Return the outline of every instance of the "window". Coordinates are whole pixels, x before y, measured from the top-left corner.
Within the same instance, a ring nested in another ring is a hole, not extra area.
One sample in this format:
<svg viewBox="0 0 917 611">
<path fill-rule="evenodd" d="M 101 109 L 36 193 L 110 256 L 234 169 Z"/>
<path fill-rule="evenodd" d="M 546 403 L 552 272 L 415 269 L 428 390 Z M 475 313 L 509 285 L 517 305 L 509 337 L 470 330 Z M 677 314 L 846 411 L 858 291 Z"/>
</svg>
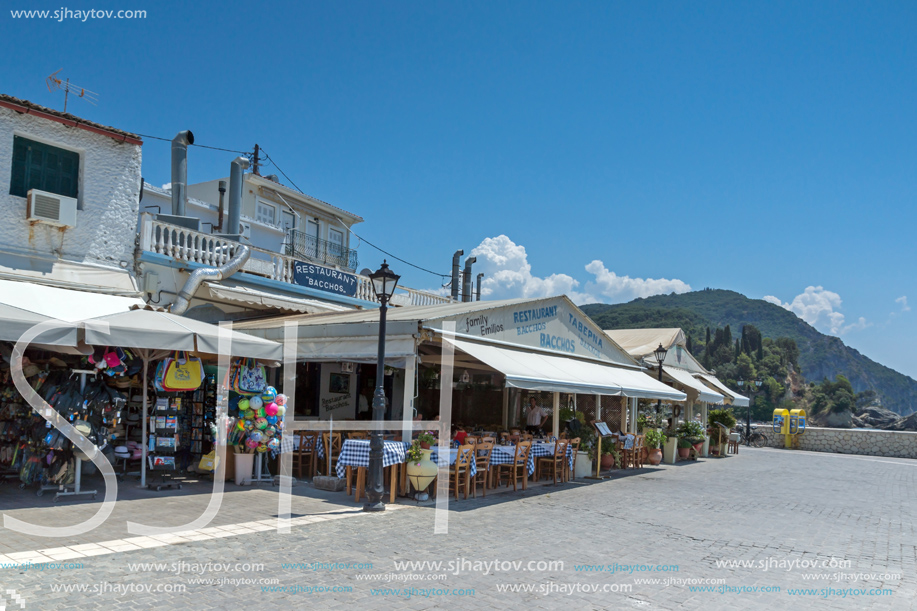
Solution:
<svg viewBox="0 0 917 611">
<path fill-rule="evenodd" d="M 335 229 L 329 228 L 329 251 L 335 256 L 340 257 L 343 255 L 344 247 L 344 236 L 342 232 Z"/>
<path fill-rule="evenodd" d="M 76 198 L 78 194 L 79 180 L 79 153 L 73 152 L 18 136 L 14 136 L 12 167 L 10 186 L 10 194 L 25 197 L 30 189 L 37 189 L 64 196 Z"/>
<path fill-rule="evenodd" d="M 276 208 L 272 205 L 262 201 L 258 200 L 256 206 L 256 221 L 270 225 L 276 225 Z"/>
</svg>

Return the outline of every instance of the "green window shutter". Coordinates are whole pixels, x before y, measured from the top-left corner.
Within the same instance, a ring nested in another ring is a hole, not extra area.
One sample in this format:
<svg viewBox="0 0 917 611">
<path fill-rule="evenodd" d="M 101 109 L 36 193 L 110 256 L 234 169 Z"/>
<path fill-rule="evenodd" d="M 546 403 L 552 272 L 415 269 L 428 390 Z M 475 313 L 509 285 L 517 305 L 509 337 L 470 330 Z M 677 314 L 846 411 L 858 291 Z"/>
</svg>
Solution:
<svg viewBox="0 0 917 611">
<path fill-rule="evenodd" d="M 28 148 L 27 141 L 23 138 L 14 135 L 14 141 L 11 178 L 10 185 L 10 194 L 23 197 L 27 196 L 26 181 L 26 171 Z"/>
<path fill-rule="evenodd" d="M 79 154 L 74 152 L 16 136 L 14 140 L 10 194 L 26 197 L 29 189 L 37 189 L 69 197 L 77 198 L 79 185 Z"/>
</svg>

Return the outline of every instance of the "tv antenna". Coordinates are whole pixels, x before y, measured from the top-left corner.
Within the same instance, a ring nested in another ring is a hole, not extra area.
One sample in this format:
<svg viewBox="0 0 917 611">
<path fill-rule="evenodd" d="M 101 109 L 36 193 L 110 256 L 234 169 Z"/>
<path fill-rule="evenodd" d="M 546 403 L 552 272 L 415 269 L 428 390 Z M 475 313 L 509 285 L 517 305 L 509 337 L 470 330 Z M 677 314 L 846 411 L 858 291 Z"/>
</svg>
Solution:
<svg viewBox="0 0 917 611">
<path fill-rule="evenodd" d="M 97 106 L 98 98 L 98 94 L 71 83 L 69 78 L 63 80 L 57 76 L 63 69 L 58 70 L 46 78 L 46 83 L 50 92 L 53 92 L 55 89 L 64 91 L 64 111 L 66 114 L 69 94 L 70 92 L 92 104 Z"/>
</svg>

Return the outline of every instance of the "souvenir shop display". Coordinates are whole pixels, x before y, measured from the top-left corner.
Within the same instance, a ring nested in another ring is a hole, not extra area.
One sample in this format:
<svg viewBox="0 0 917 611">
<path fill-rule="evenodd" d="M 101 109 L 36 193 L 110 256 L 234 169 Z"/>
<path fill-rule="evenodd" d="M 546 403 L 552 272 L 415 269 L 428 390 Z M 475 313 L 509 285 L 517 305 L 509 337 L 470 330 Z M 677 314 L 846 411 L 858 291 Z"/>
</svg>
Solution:
<svg viewBox="0 0 917 611">
<path fill-rule="evenodd" d="M 238 359 L 232 363 L 230 371 L 230 384 L 234 395 L 230 399 L 230 418 L 227 433 L 228 444 L 236 446 L 236 484 L 274 481 L 272 475 L 264 473 L 266 467 L 264 456 L 276 457 L 280 453 L 286 397 L 267 384 L 265 367 L 253 359 Z M 254 462 L 254 476 L 251 475 Z"/>
</svg>

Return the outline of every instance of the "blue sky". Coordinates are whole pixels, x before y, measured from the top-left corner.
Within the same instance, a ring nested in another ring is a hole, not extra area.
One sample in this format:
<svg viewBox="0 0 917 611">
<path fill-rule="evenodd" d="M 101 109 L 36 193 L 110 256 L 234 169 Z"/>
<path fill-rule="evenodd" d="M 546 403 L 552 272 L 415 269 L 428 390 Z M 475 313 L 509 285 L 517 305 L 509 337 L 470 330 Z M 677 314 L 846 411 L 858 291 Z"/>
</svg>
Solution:
<svg viewBox="0 0 917 611">
<path fill-rule="evenodd" d="M 448 274 L 453 250 L 476 251 L 490 297 L 568 292 L 581 301 L 619 302 L 653 292 L 717 287 L 778 301 L 876 360 L 917 378 L 917 359 L 902 338 L 913 337 L 917 324 L 905 298 L 917 303 L 913 204 L 917 193 L 917 47 L 914 36 L 917 6 L 911 3 L 417 2 L 174 3 L 138 1 L 128 7 L 149 11 L 142 20 L 15 20 L 2 13 L 4 62 L 0 91 L 57 108 L 63 101 L 45 88 L 44 77 L 56 70 L 100 95 L 98 107 L 76 100 L 69 109 L 89 119 L 140 133 L 170 138 L 180 129 L 193 129 L 198 143 L 249 151 L 257 141 L 303 191 L 365 217 L 356 233 L 415 264 Z M 193 148 L 188 166 L 192 182 L 226 175 L 234 154 Z M 143 176 L 156 185 L 169 181 L 168 143 L 145 141 Z M 432 289 L 441 282 L 433 276 L 391 261 L 407 286 Z M 359 247 L 361 266 L 376 268 L 383 256 L 365 244 Z M 9 9 L 59 9 L 60 4 L 13 0 Z M 99 0 L 69 9 L 128 8 Z"/>
</svg>

